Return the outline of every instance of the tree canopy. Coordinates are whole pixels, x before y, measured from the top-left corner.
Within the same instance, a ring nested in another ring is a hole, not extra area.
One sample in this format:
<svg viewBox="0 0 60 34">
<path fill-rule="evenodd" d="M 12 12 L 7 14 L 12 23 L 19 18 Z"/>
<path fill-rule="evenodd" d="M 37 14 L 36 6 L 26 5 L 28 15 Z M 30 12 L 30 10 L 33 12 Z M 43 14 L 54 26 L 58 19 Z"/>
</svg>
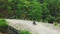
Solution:
<svg viewBox="0 0 60 34">
<path fill-rule="evenodd" d="M 42 21 L 40 20 L 45 21 L 54 20 L 52 21 L 56 22 L 60 21 L 60 0 L 0 0 L 0 17 L 5 18 L 9 18 L 13 19 L 11 18 L 16 19 L 26 19 L 31 20 Z"/>
</svg>

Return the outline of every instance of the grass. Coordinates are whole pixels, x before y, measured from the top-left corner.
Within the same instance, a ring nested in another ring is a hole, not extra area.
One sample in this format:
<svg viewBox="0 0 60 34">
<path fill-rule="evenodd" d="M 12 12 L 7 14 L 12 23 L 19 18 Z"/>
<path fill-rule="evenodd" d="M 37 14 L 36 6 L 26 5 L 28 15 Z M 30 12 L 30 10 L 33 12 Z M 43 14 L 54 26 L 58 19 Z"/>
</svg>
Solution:
<svg viewBox="0 0 60 34">
<path fill-rule="evenodd" d="M 4 19 L 0 18 L 0 32 L 5 31 L 6 31 L 7 27 L 8 29 L 8 24 Z"/>
<path fill-rule="evenodd" d="M 29 31 L 25 30 L 21 30 L 20 33 L 21 34 L 31 34 Z"/>
<path fill-rule="evenodd" d="M 58 23 L 56 22 L 55 21 L 54 26 L 58 26 Z"/>
<path fill-rule="evenodd" d="M 3 19 L 0 18 L 0 26 L 8 26 L 7 22 Z"/>
</svg>

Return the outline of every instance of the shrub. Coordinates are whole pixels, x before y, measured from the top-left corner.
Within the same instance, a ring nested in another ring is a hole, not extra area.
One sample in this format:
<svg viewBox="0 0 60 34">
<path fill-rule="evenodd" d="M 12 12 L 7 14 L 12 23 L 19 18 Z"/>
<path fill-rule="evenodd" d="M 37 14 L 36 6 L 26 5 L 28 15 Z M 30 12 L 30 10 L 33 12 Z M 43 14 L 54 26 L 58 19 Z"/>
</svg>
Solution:
<svg viewBox="0 0 60 34">
<path fill-rule="evenodd" d="M 54 26 L 58 26 L 58 23 L 56 22 L 55 21 Z"/>
<path fill-rule="evenodd" d="M 25 30 L 21 30 L 20 33 L 21 34 L 31 34 L 29 31 Z"/>
<path fill-rule="evenodd" d="M 3 19 L 0 19 L 0 26 L 7 26 L 7 22 Z"/>
<path fill-rule="evenodd" d="M 3 19 L 0 18 L 0 32 L 6 31 L 8 27 L 8 26 L 7 22 Z"/>
</svg>

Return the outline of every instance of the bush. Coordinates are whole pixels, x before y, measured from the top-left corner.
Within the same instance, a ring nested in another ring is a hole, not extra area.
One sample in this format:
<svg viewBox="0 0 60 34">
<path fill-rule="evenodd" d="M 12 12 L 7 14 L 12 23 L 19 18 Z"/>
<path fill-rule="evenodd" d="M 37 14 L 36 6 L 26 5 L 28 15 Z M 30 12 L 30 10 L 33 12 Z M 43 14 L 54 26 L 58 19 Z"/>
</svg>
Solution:
<svg viewBox="0 0 60 34">
<path fill-rule="evenodd" d="M 55 21 L 54 26 L 58 26 L 58 23 L 56 22 Z"/>
<path fill-rule="evenodd" d="M 3 19 L 0 18 L 0 32 L 6 31 L 8 27 L 8 26 L 7 22 Z"/>
<path fill-rule="evenodd" d="M 7 22 L 3 19 L 0 19 L 0 26 L 7 26 Z"/>
<path fill-rule="evenodd" d="M 21 32 L 20 30 L 20 34 L 32 34 L 30 32 L 26 30 L 22 30 Z"/>
</svg>

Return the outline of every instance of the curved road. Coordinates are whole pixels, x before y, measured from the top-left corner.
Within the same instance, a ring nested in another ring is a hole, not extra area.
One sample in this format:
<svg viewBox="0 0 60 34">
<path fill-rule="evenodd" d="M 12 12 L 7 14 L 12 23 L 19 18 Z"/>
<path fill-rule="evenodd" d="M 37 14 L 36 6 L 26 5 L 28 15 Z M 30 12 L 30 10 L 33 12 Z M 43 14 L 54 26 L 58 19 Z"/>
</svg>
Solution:
<svg viewBox="0 0 60 34">
<path fill-rule="evenodd" d="M 46 23 L 47 24 L 43 23 L 39 22 L 41 23 L 35 22 L 38 24 L 36 25 L 31 24 L 33 23 L 33 21 L 21 20 L 10 19 L 6 19 L 7 22 L 9 22 L 9 25 L 17 29 L 17 30 L 21 30 L 19 29 L 23 30 L 27 30 L 31 32 L 33 34 L 37 34 L 35 33 L 42 34 L 60 34 L 60 30 L 56 29 L 55 28 L 52 24 L 48 24 Z"/>
</svg>

